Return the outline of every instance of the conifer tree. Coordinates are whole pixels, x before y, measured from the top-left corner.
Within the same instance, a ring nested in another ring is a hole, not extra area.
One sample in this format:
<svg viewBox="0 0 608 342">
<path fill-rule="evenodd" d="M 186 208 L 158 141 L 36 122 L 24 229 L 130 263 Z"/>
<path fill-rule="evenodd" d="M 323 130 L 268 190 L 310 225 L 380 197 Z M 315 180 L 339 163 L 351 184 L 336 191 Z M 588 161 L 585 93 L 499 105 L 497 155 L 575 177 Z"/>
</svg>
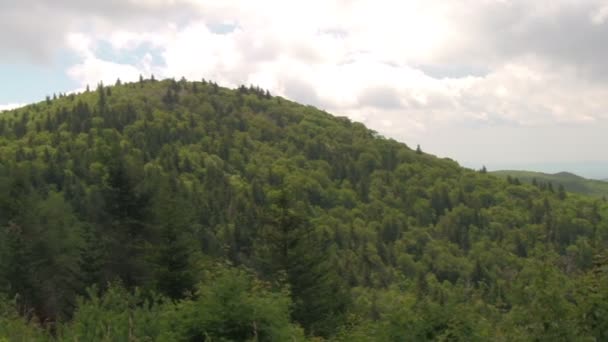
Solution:
<svg viewBox="0 0 608 342">
<path fill-rule="evenodd" d="M 294 303 L 293 318 L 298 322 L 310 333 L 324 335 L 328 334 L 332 325 L 339 325 L 344 317 L 348 303 L 348 298 L 343 284 L 332 270 L 326 255 L 323 249 L 324 243 L 311 225 L 290 204 L 290 200 L 286 192 L 282 191 L 280 197 L 265 217 L 266 224 L 263 228 L 259 238 L 262 268 L 268 277 L 278 279 L 282 273 L 290 288 Z"/>
</svg>

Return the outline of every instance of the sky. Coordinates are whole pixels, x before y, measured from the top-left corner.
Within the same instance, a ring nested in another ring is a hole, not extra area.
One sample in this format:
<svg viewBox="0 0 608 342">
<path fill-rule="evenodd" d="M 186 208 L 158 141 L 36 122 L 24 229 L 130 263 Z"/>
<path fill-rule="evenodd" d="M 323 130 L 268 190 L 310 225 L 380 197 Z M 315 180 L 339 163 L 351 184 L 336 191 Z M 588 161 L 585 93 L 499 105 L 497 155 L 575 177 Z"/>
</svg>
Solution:
<svg viewBox="0 0 608 342">
<path fill-rule="evenodd" d="M 381 134 L 442 157 L 449 157 L 468 167 L 495 169 L 528 169 L 550 172 L 567 170 L 592 178 L 608 178 L 608 25 L 608 1 L 574 0 L 465 0 L 455 1 L 433 0 L 325 0 L 319 1 L 249 0 L 117 0 L 95 1 L 67 0 L 0 0 L 0 111 L 40 100 L 56 92 L 76 91 L 99 82 L 136 81 L 140 74 L 162 78 L 211 79 L 226 87 L 254 84 L 280 95 L 363 123 Z"/>
</svg>

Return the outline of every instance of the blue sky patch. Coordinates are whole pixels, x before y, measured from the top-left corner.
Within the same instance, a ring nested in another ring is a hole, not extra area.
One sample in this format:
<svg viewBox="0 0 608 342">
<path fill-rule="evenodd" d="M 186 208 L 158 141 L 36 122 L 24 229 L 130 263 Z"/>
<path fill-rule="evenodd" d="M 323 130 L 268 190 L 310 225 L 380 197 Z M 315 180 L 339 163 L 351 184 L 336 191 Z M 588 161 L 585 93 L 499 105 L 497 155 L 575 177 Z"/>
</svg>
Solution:
<svg viewBox="0 0 608 342">
<path fill-rule="evenodd" d="M 233 23 L 220 23 L 218 24 L 212 24 L 208 25 L 209 30 L 214 33 L 217 34 L 228 34 L 233 32 L 237 29 L 238 25 Z"/>
<path fill-rule="evenodd" d="M 47 65 L 36 65 L 25 63 L 14 63 L 6 64 L 0 63 L 0 78 L 2 81 L 0 88 L 0 104 L 15 103 L 28 103 L 42 101 L 47 95 L 51 95 L 55 92 L 65 92 L 73 90 L 78 87 L 78 83 L 72 80 L 67 76 L 66 71 L 69 67 L 78 61 L 77 56 L 65 53 L 58 56 L 53 62 L 51 68 Z"/>
<path fill-rule="evenodd" d="M 119 50 L 113 49 L 110 43 L 106 41 L 98 41 L 96 44 L 95 53 L 96 57 L 100 59 L 117 63 L 122 64 L 137 65 L 148 52 L 152 57 L 152 65 L 165 65 L 164 60 L 161 55 L 162 49 L 153 46 L 149 43 L 143 43 L 132 49 L 125 49 Z"/>
</svg>

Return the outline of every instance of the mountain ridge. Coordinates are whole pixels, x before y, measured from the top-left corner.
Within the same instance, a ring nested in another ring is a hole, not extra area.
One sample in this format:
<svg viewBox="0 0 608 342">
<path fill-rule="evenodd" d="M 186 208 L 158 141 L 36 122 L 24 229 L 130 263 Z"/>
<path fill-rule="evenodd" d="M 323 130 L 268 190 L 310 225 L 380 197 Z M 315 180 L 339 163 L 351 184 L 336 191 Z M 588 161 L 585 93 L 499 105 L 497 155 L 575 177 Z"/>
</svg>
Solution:
<svg viewBox="0 0 608 342">
<path fill-rule="evenodd" d="M 601 254 L 608 244 L 608 204 L 598 199 L 527 184 L 460 167 L 455 161 L 439 158 L 382 136 L 359 123 L 275 96 L 258 87 L 223 88 L 210 81 L 142 80 L 133 83 L 104 86 L 80 94 L 62 95 L 0 115 L 0 280 L 0 308 L 14 308 L 0 315 L 0 340 L 6 335 L 16 340 L 244 340 L 427 340 L 484 341 L 500 337 L 509 340 L 600 338 L 592 309 L 607 300 Z M 579 289 L 596 288 L 597 297 Z"/>
<path fill-rule="evenodd" d="M 573 173 L 564 171 L 552 174 L 540 172 L 515 170 L 500 170 L 496 171 L 492 171 L 491 173 L 504 178 L 509 177 L 515 177 L 527 183 L 533 184 L 533 181 L 548 183 L 552 183 L 556 186 L 560 185 L 564 186 L 565 190 L 572 192 L 601 198 L 604 197 L 608 197 L 608 184 L 602 180 L 588 179 L 580 176 Z"/>
</svg>

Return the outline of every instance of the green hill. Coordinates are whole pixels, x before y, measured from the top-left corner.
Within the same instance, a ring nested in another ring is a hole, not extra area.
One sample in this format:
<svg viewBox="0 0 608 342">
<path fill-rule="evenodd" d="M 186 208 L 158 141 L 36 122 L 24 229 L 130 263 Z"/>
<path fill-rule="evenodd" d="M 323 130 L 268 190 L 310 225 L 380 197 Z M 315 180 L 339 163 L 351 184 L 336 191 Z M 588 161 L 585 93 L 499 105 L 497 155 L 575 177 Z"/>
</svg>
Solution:
<svg viewBox="0 0 608 342">
<path fill-rule="evenodd" d="M 0 114 L 0 341 L 135 341 L 283 341 L 324 340 L 339 341 L 514 341 L 606 340 L 606 307 L 608 292 L 605 251 L 608 246 L 608 205 L 599 199 L 572 194 L 563 194 L 460 167 L 455 161 L 435 157 L 370 131 L 364 125 L 274 96 L 256 87 L 228 89 L 211 82 L 143 80 L 74 95 L 62 96 Z"/>
<path fill-rule="evenodd" d="M 549 174 L 538 172 L 525 171 L 507 170 L 503 170 L 491 172 L 491 173 L 505 178 L 509 176 L 514 178 L 518 178 L 521 181 L 532 184 L 535 179 L 537 184 L 544 183 L 551 183 L 557 190 L 557 186 L 562 185 L 567 191 L 597 197 L 608 197 L 608 182 L 596 180 L 587 179 L 571 173 L 566 172 L 562 172 L 554 174 Z"/>
</svg>

